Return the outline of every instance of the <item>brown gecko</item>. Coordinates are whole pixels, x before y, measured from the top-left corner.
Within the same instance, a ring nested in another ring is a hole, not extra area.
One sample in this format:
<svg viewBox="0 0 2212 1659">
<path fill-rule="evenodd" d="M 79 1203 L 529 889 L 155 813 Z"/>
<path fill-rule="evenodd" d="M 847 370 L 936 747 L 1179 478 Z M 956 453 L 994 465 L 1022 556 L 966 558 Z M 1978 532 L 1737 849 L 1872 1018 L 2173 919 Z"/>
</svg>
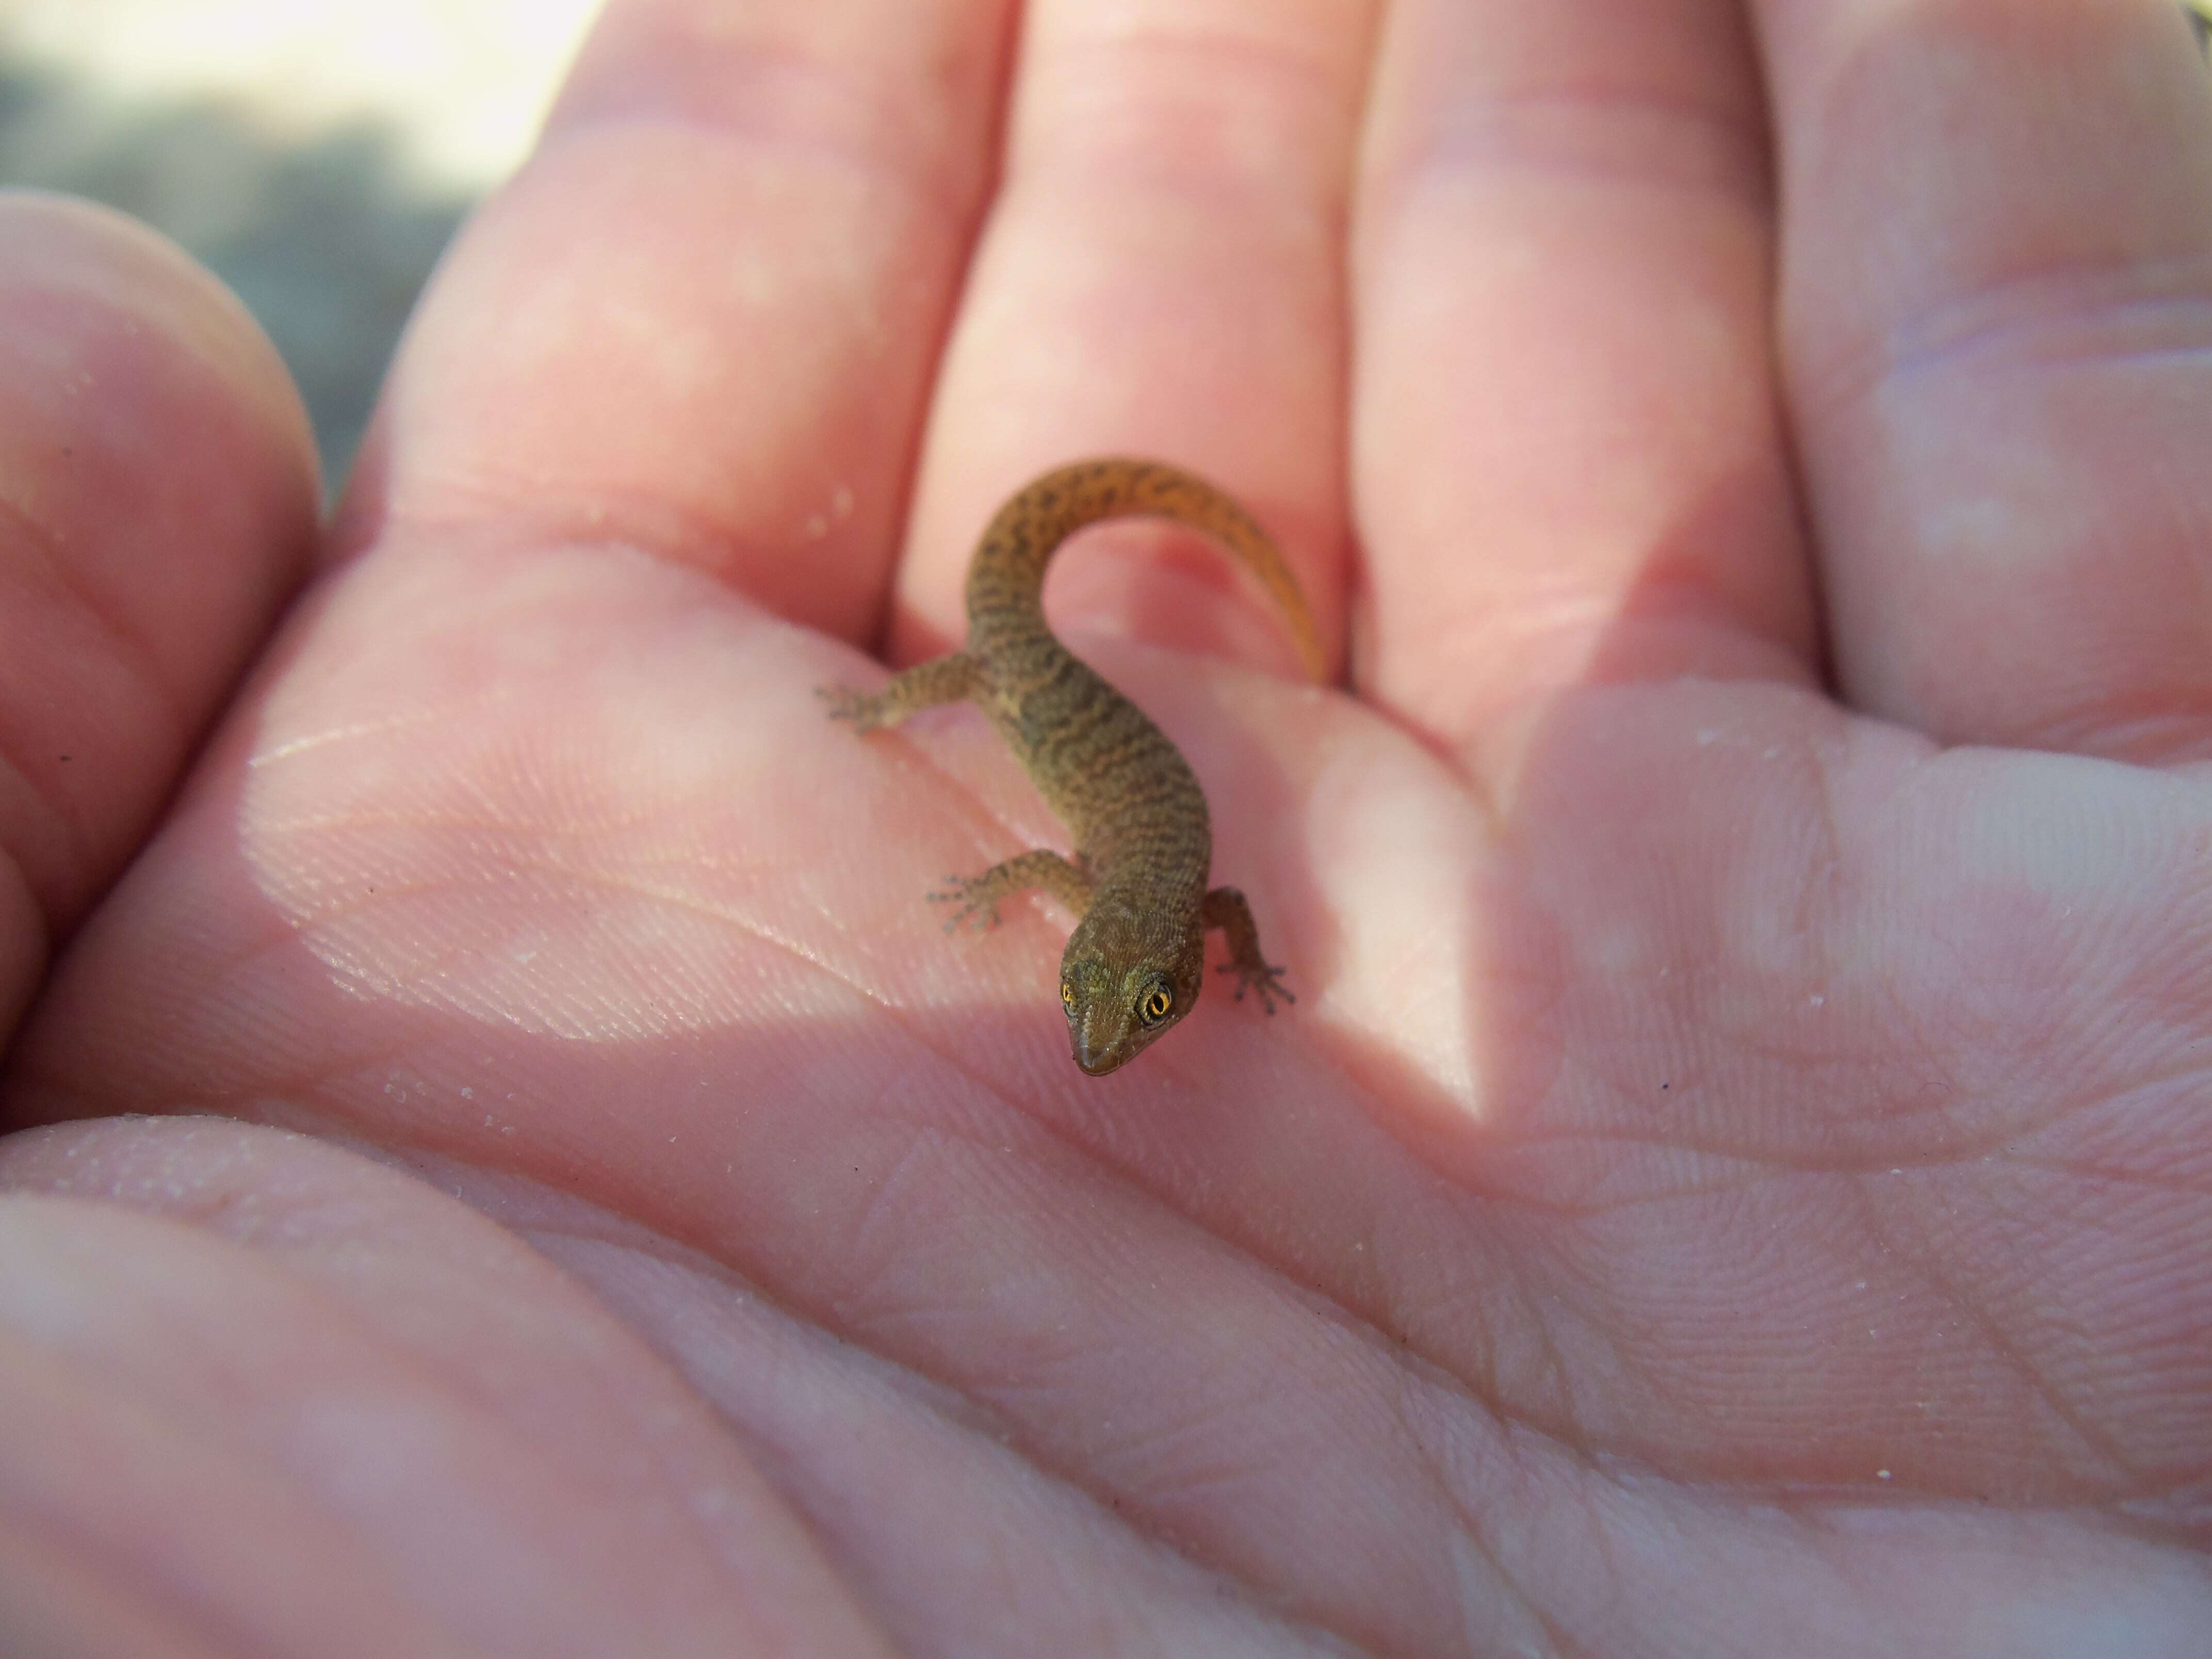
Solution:
<svg viewBox="0 0 2212 1659">
<path fill-rule="evenodd" d="M 1262 956 L 1249 903 L 1235 887 L 1207 888 L 1212 842 L 1206 796 L 1181 753 L 1135 705 L 1068 652 L 1046 626 L 1040 603 L 1045 567 L 1072 534 L 1097 520 L 1133 516 L 1164 517 L 1202 531 L 1234 552 L 1255 574 L 1287 617 L 1309 672 L 1321 679 L 1326 656 L 1296 580 L 1264 532 L 1235 501 L 1198 477 L 1158 462 L 1105 458 L 1067 465 L 1039 477 L 1001 507 L 980 540 L 966 579 L 969 638 L 965 650 L 906 670 L 874 695 L 841 686 L 822 690 L 831 715 L 864 731 L 895 725 L 919 709 L 971 699 L 989 716 L 1075 842 L 1073 860 L 1042 848 L 1016 856 L 929 897 L 961 905 L 948 927 L 973 915 L 991 921 L 1000 899 L 1034 886 L 1051 891 L 1079 918 L 1063 955 L 1060 988 L 1075 1063 L 1093 1077 L 1115 1071 L 1188 1013 L 1202 991 L 1206 932 L 1223 930 L 1239 998 L 1252 988 L 1272 1016 L 1274 995 L 1296 1000 Z"/>
</svg>

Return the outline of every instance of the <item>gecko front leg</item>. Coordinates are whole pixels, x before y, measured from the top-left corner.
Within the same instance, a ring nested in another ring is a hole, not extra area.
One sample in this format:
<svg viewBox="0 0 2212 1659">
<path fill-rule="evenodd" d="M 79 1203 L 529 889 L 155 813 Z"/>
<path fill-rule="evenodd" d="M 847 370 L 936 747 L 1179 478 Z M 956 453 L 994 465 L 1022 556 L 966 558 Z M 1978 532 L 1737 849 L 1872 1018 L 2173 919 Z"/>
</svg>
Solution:
<svg viewBox="0 0 2212 1659">
<path fill-rule="evenodd" d="M 945 925 L 948 932 L 972 916 L 976 917 L 979 928 L 995 925 L 997 902 L 1015 893 L 1040 887 L 1052 892 L 1079 920 L 1091 906 L 1092 881 L 1082 866 L 1049 850 L 1038 849 L 1004 861 L 975 877 L 946 877 L 950 889 L 927 896 L 933 902 L 958 902 L 961 907 Z"/>
<path fill-rule="evenodd" d="M 1261 951 L 1255 923 L 1242 890 L 1222 885 L 1206 892 L 1201 913 L 1204 927 L 1223 931 L 1232 958 L 1216 971 L 1237 975 L 1235 998 L 1240 1001 L 1247 988 L 1256 991 L 1267 1014 L 1274 1013 L 1273 997 L 1279 995 L 1291 1004 L 1297 998 L 1279 980 L 1287 969 L 1267 963 Z"/>
</svg>

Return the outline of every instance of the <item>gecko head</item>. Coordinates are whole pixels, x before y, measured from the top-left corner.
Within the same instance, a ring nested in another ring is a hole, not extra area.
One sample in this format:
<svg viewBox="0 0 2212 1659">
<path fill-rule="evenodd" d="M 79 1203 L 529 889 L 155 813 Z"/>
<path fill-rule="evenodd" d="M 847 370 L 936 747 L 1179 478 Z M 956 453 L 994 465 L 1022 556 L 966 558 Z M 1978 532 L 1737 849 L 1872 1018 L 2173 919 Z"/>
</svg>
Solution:
<svg viewBox="0 0 2212 1659">
<path fill-rule="evenodd" d="M 1072 933 L 1063 957 L 1060 990 L 1075 1063 L 1088 1075 L 1102 1076 L 1125 1064 L 1176 1024 L 1194 1006 L 1204 981 L 1202 937 L 1195 951 L 1182 931 L 1144 925 L 1134 917 L 1118 917 L 1095 906 Z"/>
</svg>

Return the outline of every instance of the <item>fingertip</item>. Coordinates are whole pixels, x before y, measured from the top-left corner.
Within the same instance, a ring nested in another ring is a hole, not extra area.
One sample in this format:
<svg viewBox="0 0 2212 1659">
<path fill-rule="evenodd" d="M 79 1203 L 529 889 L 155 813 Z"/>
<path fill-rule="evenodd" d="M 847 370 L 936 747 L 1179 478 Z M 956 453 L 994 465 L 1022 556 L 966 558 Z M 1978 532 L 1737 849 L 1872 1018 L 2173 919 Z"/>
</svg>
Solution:
<svg viewBox="0 0 2212 1659">
<path fill-rule="evenodd" d="M 141 222 L 95 203 L 52 192 L 0 188 L 0 289 L 9 296 L 8 323 L 0 343 L 15 371 L 5 389 L 10 437 L 22 404 L 60 379 L 32 372 L 66 365 L 142 377 L 128 384 L 136 391 L 156 371 L 185 382 L 179 390 L 225 398 L 253 423 L 255 435 L 301 475 L 295 481 L 310 501 L 319 501 L 320 478 L 311 424 L 303 402 L 276 348 L 234 292 L 183 250 Z M 23 325 L 34 307 L 48 326 L 38 331 Z"/>
</svg>

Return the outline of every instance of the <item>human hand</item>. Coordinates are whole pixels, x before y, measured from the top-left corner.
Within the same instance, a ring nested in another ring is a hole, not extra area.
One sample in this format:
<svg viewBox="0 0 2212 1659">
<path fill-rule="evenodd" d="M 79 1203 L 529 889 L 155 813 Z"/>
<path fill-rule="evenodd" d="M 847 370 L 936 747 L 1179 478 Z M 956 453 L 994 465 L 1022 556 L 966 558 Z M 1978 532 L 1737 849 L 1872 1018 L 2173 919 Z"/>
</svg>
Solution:
<svg viewBox="0 0 2212 1659">
<path fill-rule="evenodd" d="M 10 981 L 29 1004 L 8 1068 L 0 1212 L 1 1645 L 135 1653 L 1229 1652 L 2184 1655 L 2212 1619 L 2202 1491 L 2212 1458 L 2212 1149 L 2199 1057 L 2212 1027 L 2212 802 L 2203 785 L 2212 120 L 2169 8 L 1662 3 L 1028 7 L 857 0 L 738 9 L 634 0 L 603 22 L 532 167 L 468 228 L 424 303 L 313 587 L 270 635 L 312 530 L 311 451 L 274 361 L 204 282 L 104 219 L 16 200 L 0 222 L 0 451 L 10 481 L 9 743 Z M 1065 917 L 1037 903 L 979 940 L 939 933 L 922 893 L 1056 831 L 982 720 L 951 714 L 860 743 L 826 724 L 810 690 L 957 642 L 961 566 L 996 498 L 1045 464 L 1134 449 L 1195 466 L 1275 530 L 1348 657 L 1343 692 L 1315 694 L 1214 556 L 1138 528 L 1167 562 L 1073 553 L 1052 598 L 1069 635 L 1182 743 L 1213 802 L 1217 878 L 1246 889 L 1301 1000 L 1272 1022 L 1217 994 L 1137 1064 L 1097 1082 L 1069 1066 L 1053 988 Z"/>
</svg>

